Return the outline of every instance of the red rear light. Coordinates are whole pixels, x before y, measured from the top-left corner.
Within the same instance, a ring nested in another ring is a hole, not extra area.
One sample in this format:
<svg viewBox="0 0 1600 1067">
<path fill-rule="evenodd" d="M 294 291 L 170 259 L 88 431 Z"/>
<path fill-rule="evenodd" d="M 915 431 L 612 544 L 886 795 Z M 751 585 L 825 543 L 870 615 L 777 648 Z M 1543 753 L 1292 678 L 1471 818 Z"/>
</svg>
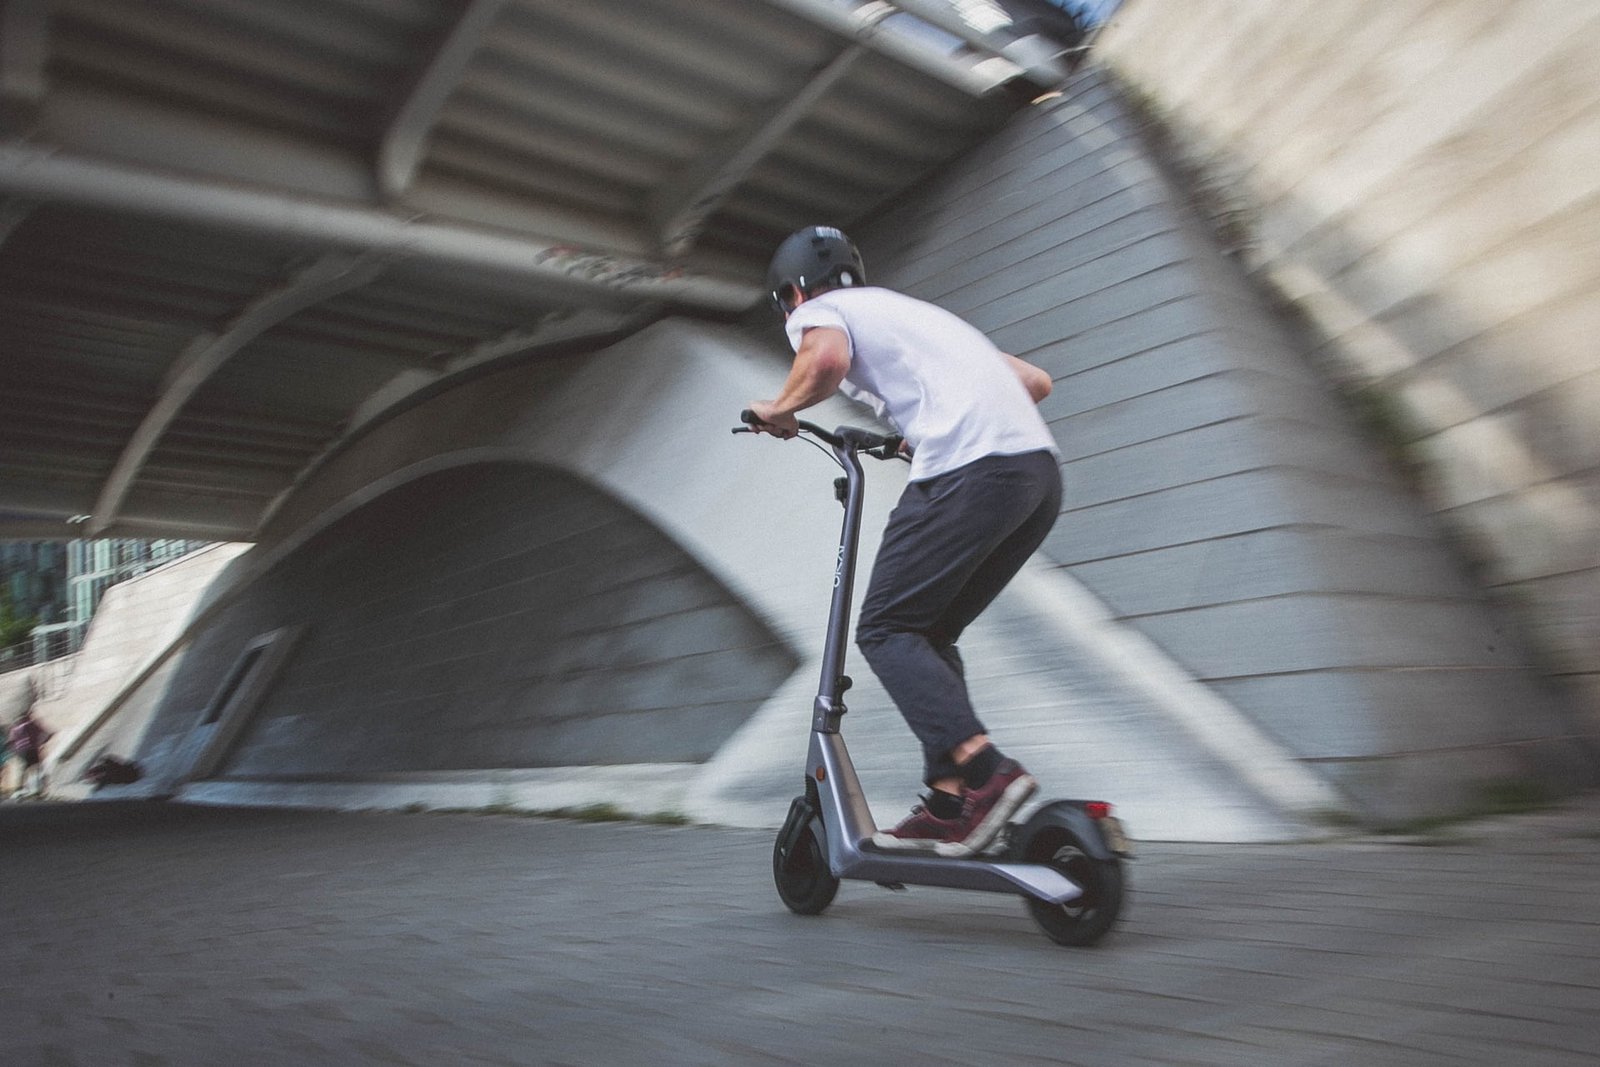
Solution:
<svg viewBox="0 0 1600 1067">
<path fill-rule="evenodd" d="M 1089 801 L 1084 804 L 1085 813 L 1092 819 L 1103 819 L 1111 816 L 1112 807 L 1110 803 L 1102 801 Z"/>
</svg>

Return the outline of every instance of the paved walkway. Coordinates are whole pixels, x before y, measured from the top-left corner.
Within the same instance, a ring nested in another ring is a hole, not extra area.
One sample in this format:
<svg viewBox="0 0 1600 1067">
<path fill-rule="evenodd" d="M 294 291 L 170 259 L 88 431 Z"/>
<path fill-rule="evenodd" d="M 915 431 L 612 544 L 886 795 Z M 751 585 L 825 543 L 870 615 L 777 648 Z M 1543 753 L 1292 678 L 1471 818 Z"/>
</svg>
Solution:
<svg viewBox="0 0 1600 1067">
<path fill-rule="evenodd" d="M 1600 797 L 1550 813 L 1499 820 L 1416 845 L 1369 841 L 1314 845 L 1146 845 L 1131 873 L 1135 896 L 1125 924 L 1096 949 L 1062 949 L 1042 938 L 1014 898 L 929 890 L 899 894 L 848 883 L 828 913 L 808 920 L 784 912 L 769 885 L 767 832 L 582 823 L 487 815 L 362 815 L 100 804 L 0 806 L 0 1061 L 34 1065 L 473 1064 L 1166 1064 L 1273 1065 L 1593 1064 L 1600 1041 Z"/>
</svg>

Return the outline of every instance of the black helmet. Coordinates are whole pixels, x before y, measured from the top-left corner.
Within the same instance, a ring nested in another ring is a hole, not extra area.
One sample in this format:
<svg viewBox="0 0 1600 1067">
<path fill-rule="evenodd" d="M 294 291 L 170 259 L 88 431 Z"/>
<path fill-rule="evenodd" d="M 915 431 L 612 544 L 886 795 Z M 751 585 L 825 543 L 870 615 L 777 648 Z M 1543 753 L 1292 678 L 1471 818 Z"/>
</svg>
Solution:
<svg viewBox="0 0 1600 1067">
<path fill-rule="evenodd" d="M 824 285 L 845 287 L 865 284 L 865 274 L 860 253 L 852 242 L 839 229 L 823 226 L 810 226 L 796 232 L 783 241 L 772 258 L 767 274 L 767 287 L 775 308 L 786 313 L 794 307 L 792 289 L 808 296 Z"/>
</svg>

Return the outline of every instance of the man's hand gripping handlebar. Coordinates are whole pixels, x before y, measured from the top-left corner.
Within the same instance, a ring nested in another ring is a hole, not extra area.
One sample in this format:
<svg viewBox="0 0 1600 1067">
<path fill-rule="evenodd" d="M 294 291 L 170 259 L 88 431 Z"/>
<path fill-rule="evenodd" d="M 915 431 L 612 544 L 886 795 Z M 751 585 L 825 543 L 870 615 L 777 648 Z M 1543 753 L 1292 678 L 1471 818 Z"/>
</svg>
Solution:
<svg viewBox="0 0 1600 1067">
<path fill-rule="evenodd" d="M 899 458 L 909 461 L 910 451 L 901 435 L 886 435 L 851 426 L 841 426 L 832 432 L 804 420 L 797 420 L 799 432 L 808 434 L 833 447 L 844 448 L 885 460 Z M 732 428 L 733 433 L 748 433 L 769 432 L 761 428 L 771 426 L 749 409 L 744 409 L 740 416 L 743 426 Z"/>
</svg>

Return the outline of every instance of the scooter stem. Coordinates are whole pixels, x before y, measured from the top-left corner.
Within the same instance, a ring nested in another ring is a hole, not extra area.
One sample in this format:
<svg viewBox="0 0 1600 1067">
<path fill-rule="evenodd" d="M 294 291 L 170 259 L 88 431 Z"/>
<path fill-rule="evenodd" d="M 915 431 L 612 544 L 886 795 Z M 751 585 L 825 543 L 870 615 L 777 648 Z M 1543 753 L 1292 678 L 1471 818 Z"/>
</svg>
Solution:
<svg viewBox="0 0 1600 1067">
<path fill-rule="evenodd" d="M 831 447 L 846 472 L 845 510 L 835 570 L 831 603 L 825 638 L 821 677 L 814 712 L 813 730 L 822 733 L 838 733 L 840 718 L 847 710 L 841 698 L 848 685 L 843 672 L 848 634 L 860 527 L 862 521 L 864 476 L 859 458 L 852 446 L 842 442 Z"/>
</svg>

